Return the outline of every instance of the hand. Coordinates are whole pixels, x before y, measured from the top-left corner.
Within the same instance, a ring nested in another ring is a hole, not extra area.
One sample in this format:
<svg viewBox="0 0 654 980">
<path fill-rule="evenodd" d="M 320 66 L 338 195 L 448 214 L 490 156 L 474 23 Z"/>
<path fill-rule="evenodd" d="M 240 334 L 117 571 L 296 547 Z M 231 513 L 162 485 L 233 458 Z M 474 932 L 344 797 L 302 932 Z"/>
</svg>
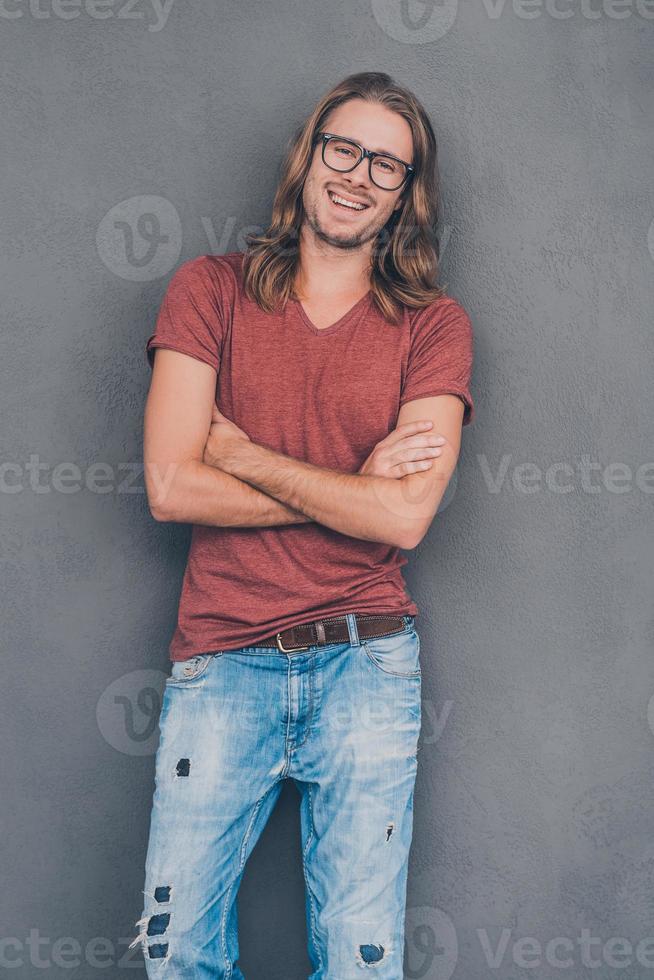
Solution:
<svg viewBox="0 0 654 980">
<path fill-rule="evenodd" d="M 204 451 L 203 462 L 217 468 L 226 468 L 226 464 L 230 454 L 243 441 L 251 442 L 249 438 L 245 432 L 223 415 L 214 403 L 212 410 L 212 419 Z"/>
<path fill-rule="evenodd" d="M 399 426 L 377 444 L 369 456 L 357 472 L 366 475 L 399 479 L 410 473 L 429 469 L 432 465 L 433 458 L 441 455 L 446 439 L 442 436 L 438 436 L 427 431 L 433 427 L 432 420 L 416 420 Z"/>
</svg>

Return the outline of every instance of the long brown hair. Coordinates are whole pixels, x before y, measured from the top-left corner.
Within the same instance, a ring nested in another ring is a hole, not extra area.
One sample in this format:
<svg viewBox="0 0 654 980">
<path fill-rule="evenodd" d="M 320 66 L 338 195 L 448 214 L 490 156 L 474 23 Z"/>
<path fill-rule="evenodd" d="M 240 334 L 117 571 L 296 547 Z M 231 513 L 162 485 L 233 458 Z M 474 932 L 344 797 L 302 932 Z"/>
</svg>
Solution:
<svg viewBox="0 0 654 980">
<path fill-rule="evenodd" d="M 412 163 L 417 170 L 405 188 L 403 205 L 394 211 L 373 245 L 370 283 L 373 299 L 382 315 L 392 322 L 398 322 L 402 303 L 413 308 L 422 308 L 445 293 L 436 283 L 438 275 L 438 242 L 436 230 L 440 203 L 436 137 L 426 111 L 415 96 L 384 72 L 362 72 L 348 76 L 323 96 L 289 142 L 273 204 L 270 225 L 263 234 L 246 236 L 247 248 L 244 258 L 244 288 L 247 296 L 267 312 L 273 312 L 294 295 L 294 285 L 299 259 L 299 233 L 304 214 L 302 188 L 312 161 L 315 135 L 321 130 L 330 112 L 347 101 L 356 98 L 379 103 L 403 116 L 411 127 L 414 151 Z"/>
</svg>

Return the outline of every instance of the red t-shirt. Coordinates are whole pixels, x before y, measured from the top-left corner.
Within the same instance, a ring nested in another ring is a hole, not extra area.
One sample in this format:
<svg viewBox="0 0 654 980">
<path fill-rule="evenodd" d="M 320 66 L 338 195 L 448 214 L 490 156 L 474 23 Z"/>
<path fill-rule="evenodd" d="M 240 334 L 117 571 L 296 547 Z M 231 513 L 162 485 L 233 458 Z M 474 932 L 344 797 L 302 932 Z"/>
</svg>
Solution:
<svg viewBox="0 0 654 980">
<path fill-rule="evenodd" d="M 470 319 L 458 301 L 444 296 L 418 312 L 405 307 L 401 323 L 395 326 L 378 314 L 370 291 L 339 320 L 323 330 L 314 327 L 298 300 L 290 300 L 282 313 L 267 314 L 243 294 L 241 251 L 220 255 L 204 255 L 183 263 L 172 277 L 145 352 L 152 368 L 155 347 L 171 348 L 200 359 L 217 370 L 216 405 L 256 443 L 299 460 L 343 472 L 355 473 L 373 449 L 396 425 L 400 405 L 412 399 L 444 393 L 457 393 L 465 401 L 464 426 L 473 421 L 474 407 L 469 388 L 473 342 Z M 185 660 L 198 653 L 250 646 L 289 626 L 349 612 L 417 615 L 419 609 L 408 593 L 400 570 L 408 560 L 398 547 L 354 538 L 314 522 L 266 527 L 214 527 L 194 525 L 178 611 L 178 622 L 169 648 L 170 660 Z"/>
</svg>

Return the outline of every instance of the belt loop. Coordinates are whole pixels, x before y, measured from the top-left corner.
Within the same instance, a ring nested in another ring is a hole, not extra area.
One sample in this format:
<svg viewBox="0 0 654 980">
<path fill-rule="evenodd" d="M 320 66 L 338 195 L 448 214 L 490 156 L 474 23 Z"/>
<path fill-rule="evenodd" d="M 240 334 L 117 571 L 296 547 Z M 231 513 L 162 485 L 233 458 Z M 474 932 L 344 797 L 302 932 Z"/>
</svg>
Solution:
<svg viewBox="0 0 654 980">
<path fill-rule="evenodd" d="M 350 645 L 355 646 L 361 645 L 360 638 L 359 638 L 356 620 L 356 616 L 354 613 L 346 614 Z"/>
</svg>

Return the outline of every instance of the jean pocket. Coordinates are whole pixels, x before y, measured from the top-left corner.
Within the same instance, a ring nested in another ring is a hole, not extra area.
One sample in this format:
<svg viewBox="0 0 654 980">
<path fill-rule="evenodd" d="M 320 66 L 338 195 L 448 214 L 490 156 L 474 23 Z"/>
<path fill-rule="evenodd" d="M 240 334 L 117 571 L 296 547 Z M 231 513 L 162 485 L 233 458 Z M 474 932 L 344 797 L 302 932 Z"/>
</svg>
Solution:
<svg viewBox="0 0 654 980">
<path fill-rule="evenodd" d="M 417 677 L 421 676 L 420 651 L 420 638 L 414 627 L 402 632 L 381 637 L 363 640 L 362 645 L 367 657 L 374 666 L 383 673 L 404 677 Z"/>
<path fill-rule="evenodd" d="M 171 672 L 167 679 L 166 684 L 176 686 L 182 686 L 190 683 L 198 679 L 203 675 L 214 658 L 220 655 L 219 653 L 210 652 L 195 655 L 188 659 L 183 661 L 173 661 L 172 664 Z"/>
</svg>

